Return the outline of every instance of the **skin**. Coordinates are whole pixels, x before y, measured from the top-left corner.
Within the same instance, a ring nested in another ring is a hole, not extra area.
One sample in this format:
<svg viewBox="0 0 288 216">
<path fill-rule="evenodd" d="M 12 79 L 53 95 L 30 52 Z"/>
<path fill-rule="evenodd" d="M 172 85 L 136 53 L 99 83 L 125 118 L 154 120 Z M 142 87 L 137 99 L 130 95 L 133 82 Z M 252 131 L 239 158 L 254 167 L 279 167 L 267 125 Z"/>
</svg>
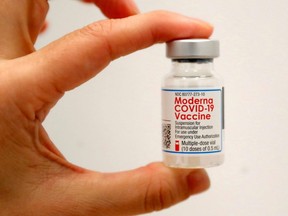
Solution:
<svg viewBox="0 0 288 216">
<path fill-rule="evenodd" d="M 89 216 L 132 215 L 150 212 L 163 209 L 182 201 L 193 195 L 208 189 L 210 182 L 204 169 L 173 169 L 165 167 L 162 163 L 156 162 L 134 170 L 117 173 L 102 173 L 85 169 L 73 164 L 66 160 L 49 138 L 42 124 L 49 112 L 63 96 L 65 92 L 73 89 L 95 76 L 113 60 L 119 57 L 150 46 L 154 44 L 181 38 L 208 38 L 212 32 L 212 27 L 205 22 L 176 14 L 162 11 L 140 14 L 135 4 L 129 0 L 90 0 L 85 3 L 93 3 L 99 7 L 105 15 L 112 19 L 96 22 L 65 36 L 36 52 L 33 46 L 39 33 L 45 24 L 45 18 L 49 8 L 47 0 L 1 0 L 0 5 L 0 164 L 0 215 L 43 216 L 57 215 L 66 216 L 81 215 Z"/>
</svg>

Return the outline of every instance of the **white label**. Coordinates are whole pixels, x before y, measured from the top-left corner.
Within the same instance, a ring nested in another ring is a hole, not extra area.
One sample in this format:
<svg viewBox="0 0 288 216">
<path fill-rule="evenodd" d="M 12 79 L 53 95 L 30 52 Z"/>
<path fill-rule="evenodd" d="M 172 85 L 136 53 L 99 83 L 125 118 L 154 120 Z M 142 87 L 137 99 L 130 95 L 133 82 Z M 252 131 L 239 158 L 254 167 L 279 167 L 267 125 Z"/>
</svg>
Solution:
<svg viewBox="0 0 288 216">
<path fill-rule="evenodd" d="M 222 129 L 224 128 L 223 113 L 223 89 L 162 89 L 162 126 L 163 148 L 163 152 L 178 154 L 197 154 L 218 153 L 222 151 Z"/>
</svg>

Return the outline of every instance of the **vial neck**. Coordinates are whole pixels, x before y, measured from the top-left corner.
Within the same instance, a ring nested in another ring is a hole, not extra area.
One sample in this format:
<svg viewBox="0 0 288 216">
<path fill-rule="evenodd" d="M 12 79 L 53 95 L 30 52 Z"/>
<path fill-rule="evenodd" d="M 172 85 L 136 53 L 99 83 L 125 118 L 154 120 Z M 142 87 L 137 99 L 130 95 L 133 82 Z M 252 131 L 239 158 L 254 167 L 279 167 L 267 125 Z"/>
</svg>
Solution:
<svg viewBox="0 0 288 216">
<path fill-rule="evenodd" d="M 195 77 L 195 76 L 199 77 L 212 76 L 213 70 L 214 70 L 213 63 L 213 59 L 174 59 L 172 60 L 173 64 L 172 69 L 173 73 L 177 76 L 191 76 Z"/>
</svg>

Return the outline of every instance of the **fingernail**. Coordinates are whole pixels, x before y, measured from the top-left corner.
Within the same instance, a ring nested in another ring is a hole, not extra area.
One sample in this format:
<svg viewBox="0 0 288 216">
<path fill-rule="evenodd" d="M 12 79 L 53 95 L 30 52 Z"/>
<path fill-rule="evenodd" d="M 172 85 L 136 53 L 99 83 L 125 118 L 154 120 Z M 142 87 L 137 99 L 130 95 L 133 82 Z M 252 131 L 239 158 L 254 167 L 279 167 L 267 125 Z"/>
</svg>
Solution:
<svg viewBox="0 0 288 216">
<path fill-rule="evenodd" d="M 212 35 L 214 28 L 214 26 L 208 22 L 201 20 L 195 19 L 196 22 L 198 22 L 198 24 L 202 26 L 202 33 L 203 35 L 207 35 L 208 33 L 209 37 Z M 201 34 L 201 32 L 198 33 Z"/>
<path fill-rule="evenodd" d="M 138 7 L 134 1 L 130 1 L 130 7 L 129 5 L 131 13 L 132 14 L 139 14 L 140 12 L 139 8 Z"/>
<path fill-rule="evenodd" d="M 200 193 L 206 190 L 210 187 L 210 181 L 207 172 L 203 169 L 197 169 L 195 170 L 194 170 L 189 174 L 187 178 L 188 184 L 190 188 L 190 195 Z"/>
</svg>

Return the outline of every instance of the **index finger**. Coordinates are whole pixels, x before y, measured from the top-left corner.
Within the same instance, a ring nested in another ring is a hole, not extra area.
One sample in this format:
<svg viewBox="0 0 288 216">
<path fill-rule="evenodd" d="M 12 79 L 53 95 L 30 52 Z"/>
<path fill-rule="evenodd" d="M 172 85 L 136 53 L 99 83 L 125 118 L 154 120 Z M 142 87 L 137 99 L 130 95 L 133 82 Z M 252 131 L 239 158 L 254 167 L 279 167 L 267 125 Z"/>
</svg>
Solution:
<svg viewBox="0 0 288 216">
<path fill-rule="evenodd" d="M 70 34 L 44 48 L 30 57 L 33 57 L 33 62 L 37 62 L 36 66 L 39 70 L 34 70 L 34 75 L 30 74 L 34 81 L 37 76 L 37 82 L 41 84 L 41 90 L 46 85 L 53 86 L 58 91 L 64 92 L 72 89 L 76 87 L 94 76 L 105 67 L 113 60 L 120 57 L 150 46 L 156 43 L 169 41 L 174 39 L 187 38 L 206 38 L 210 36 L 213 30 L 211 25 L 199 20 L 190 18 L 177 14 L 168 12 L 158 11 L 115 20 L 107 20 L 94 23 Z M 29 62 L 30 66 L 34 64 Z"/>
</svg>

